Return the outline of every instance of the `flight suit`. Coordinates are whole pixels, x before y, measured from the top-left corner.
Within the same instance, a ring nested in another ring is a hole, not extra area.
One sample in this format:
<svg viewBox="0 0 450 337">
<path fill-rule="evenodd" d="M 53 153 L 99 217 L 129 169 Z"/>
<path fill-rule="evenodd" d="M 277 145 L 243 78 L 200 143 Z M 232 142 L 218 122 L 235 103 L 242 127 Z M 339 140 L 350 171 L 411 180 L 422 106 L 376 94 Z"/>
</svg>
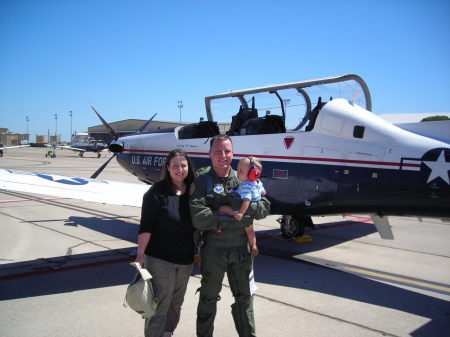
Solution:
<svg viewBox="0 0 450 337">
<path fill-rule="evenodd" d="M 253 260 L 250 254 L 247 237 L 244 228 L 253 223 L 253 218 L 262 219 L 268 215 L 270 203 L 266 198 L 251 204 L 246 214 L 253 217 L 245 217 L 238 221 L 231 217 L 220 216 L 217 211 L 220 206 L 226 204 L 230 205 L 235 209 L 239 209 L 242 201 L 230 195 L 228 190 L 237 188 L 240 183 L 236 175 L 236 171 L 231 170 L 229 177 L 217 177 L 212 169 L 208 173 L 198 176 L 190 190 L 190 210 L 194 227 L 202 231 L 203 235 L 203 244 L 201 248 L 201 267 L 202 277 L 200 291 L 200 297 L 197 310 L 197 337 L 213 337 L 214 322 L 216 311 L 216 303 L 220 298 L 219 294 L 221 290 L 223 278 L 226 271 L 235 302 L 232 306 L 232 314 L 239 337 L 248 337 L 255 336 L 255 328 L 253 312 L 253 297 L 250 290 L 250 279 L 253 268 Z"/>
</svg>

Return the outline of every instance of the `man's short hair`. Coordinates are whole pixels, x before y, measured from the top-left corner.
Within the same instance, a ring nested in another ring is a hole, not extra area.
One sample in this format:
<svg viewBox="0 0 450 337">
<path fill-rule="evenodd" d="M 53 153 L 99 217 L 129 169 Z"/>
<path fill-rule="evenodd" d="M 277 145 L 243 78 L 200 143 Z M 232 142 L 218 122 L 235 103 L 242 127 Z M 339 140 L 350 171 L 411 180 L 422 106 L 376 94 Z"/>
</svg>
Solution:
<svg viewBox="0 0 450 337">
<path fill-rule="evenodd" d="M 216 135 L 212 137 L 210 141 L 210 150 L 211 150 L 215 141 L 218 140 L 223 142 L 224 141 L 231 141 L 229 142 L 233 145 L 232 139 L 227 135 Z"/>
</svg>

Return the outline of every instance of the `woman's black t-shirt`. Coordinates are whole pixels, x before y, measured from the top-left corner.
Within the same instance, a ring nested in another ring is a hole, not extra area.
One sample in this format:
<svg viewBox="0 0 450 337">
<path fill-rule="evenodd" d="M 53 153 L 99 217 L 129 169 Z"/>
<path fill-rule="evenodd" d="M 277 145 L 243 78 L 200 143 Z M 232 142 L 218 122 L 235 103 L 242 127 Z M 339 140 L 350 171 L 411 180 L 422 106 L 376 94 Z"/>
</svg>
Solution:
<svg viewBox="0 0 450 337">
<path fill-rule="evenodd" d="M 193 234 L 194 230 L 190 216 L 189 205 L 189 198 L 188 187 L 183 195 L 177 195 L 167 189 L 162 182 L 157 182 L 144 194 L 141 215 L 139 234 L 147 232 L 151 234 L 150 241 L 145 250 L 145 254 L 177 264 L 188 264 L 193 262 L 194 256 L 194 245 Z"/>
</svg>

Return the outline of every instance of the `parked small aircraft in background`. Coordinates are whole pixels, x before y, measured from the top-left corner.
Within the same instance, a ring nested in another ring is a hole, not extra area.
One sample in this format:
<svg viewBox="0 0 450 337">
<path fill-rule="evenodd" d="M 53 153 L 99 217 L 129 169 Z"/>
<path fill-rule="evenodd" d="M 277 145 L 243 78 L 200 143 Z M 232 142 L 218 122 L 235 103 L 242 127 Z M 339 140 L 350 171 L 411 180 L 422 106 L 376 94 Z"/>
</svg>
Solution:
<svg viewBox="0 0 450 337">
<path fill-rule="evenodd" d="M 370 214 L 376 227 L 382 238 L 393 239 L 387 215 L 423 216 L 445 218 L 450 218 L 450 146 L 446 143 L 403 130 L 373 114 L 369 89 L 361 77 L 351 74 L 340 76 L 233 91 L 205 98 L 207 121 L 151 132 L 142 132 L 154 116 L 135 134 L 118 137 L 108 123 L 94 110 L 114 139 L 108 147 L 120 165 L 146 183 L 157 181 L 167 155 L 172 149 L 179 148 L 187 152 L 198 167 L 210 165 L 209 152 L 209 139 L 220 132 L 216 121 L 228 118 L 231 123 L 227 133 L 232 139 L 235 151 L 233 165 L 244 156 L 255 156 L 262 160 L 263 167 L 261 179 L 271 202 L 271 213 L 282 215 L 280 222 L 282 232 L 288 237 L 301 235 L 306 226 L 313 226 L 311 216 L 338 214 Z M 25 191 L 23 180 L 34 178 L 24 173 L 0 171 L 0 187 Z M 67 179 L 50 177 L 38 177 L 53 187 L 55 193 L 63 193 L 55 186 Z M 89 185 L 95 190 L 96 179 L 77 181 L 70 177 L 72 185 Z M 130 204 L 120 191 L 116 193 L 123 204 Z M 108 160 L 91 178 L 96 178 L 108 164 Z M 93 200 L 95 192 L 88 196 Z"/>
<path fill-rule="evenodd" d="M 66 149 L 78 152 L 80 157 L 84 157 L 83 156 L 85 152 L 92 152 L 96 153 L 99 159 L 102 151 L 108 151 L 108 144 L 96 140 L 86 134 L 87 135 L 76 135 L 72 136 L 72 141 L 70 146 L 57 144 L 49 144 L 46 146 L 55 148 Z"/>
<path fill-rule="evenodd" d="M 3 157 L 3 151 L 8 149 L 17 148 L 25 147 L 29 147 L 31 145 L 22 145 L 10 146 L 6 146 L 6 147 L 2 144 L 0 144 L 0 157 Z"/>
</svg>

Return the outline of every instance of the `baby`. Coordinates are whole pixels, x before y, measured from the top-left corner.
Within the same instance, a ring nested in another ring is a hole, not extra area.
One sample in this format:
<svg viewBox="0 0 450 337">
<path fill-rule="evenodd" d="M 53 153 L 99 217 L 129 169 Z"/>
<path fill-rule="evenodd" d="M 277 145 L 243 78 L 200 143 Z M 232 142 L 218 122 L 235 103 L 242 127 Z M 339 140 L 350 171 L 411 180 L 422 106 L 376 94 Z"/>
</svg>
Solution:
<svg viewBox="0 0 450 337">
<path fill-rule="evenodd" d="M 260 200 L 261 196 L 265 196 L 266 192 L 260 180 L 258 179 L 261 175 L 262 167 L 260 160 L 254 157 L 245 157 L 240 160 L 238 164 L 238 169 L 237 176 L 241 183 L 238 188 L 234 192 L 238 194 L 242 200 L 242 204 L 239 211 L 235 211 L 229 205 L 224 205 L 219 208 L 219 213 L 223 215 L 233 216 L 236 220 L 240 221 L 247 210 L 251 202 Z M 252 256 L 254 257 L 258 255 L 259 251 L 256 245 L 256 237 L 252 224 L 245 229 L 248 238 Z"/>
</svg>

